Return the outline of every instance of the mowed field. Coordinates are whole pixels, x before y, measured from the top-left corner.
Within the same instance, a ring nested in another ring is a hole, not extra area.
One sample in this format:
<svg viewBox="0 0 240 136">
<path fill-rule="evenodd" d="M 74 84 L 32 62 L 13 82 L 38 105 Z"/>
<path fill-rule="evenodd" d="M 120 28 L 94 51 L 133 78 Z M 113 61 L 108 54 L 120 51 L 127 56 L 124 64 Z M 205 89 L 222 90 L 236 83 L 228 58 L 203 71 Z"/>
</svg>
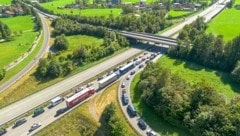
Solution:
<svg viewBox="0 0 240 136">
<path fill-rule="evenodd" d="M 1 18 L 0 20 L 4 23 L 8 25 L 12 32 L 12 34 L 14 38 L 14 40 L 9 42 L 4 42 L 0 43 L 0 51 L 1 49 L 0 56 L 0 67 L 3 67 L 8 64 L 12 62 L 18 58 L 30 48 L 34 40 L 37 35 L 37 32 L 34 31 L 34 23 L 31 16 L 17 16 L 19 17 Z M 14 34 L 15 32 L 18 34 L 17 36 Z M 23 33 L 21 34 L 20 35 L 20 30 Z"/>
<path fill-rule="evenodd" d="M 12 0 L 0 0 L 0 5 L 8 4 L 12 4 L 11 3 Z"/>
<path fill-rule="evenodd" d="M 54 1 L 46 3 L 41 3 L 40 5 L 46 9 L 48 9 L 54 12 L 54 14 L 71 14 L 85 16 L 110 16 L 108 15 L 112 12 L 113 15 L 116 16 L 120 15 L 122 11 L 123 10 L 119 8 L 103 9 L 81 9 L 83 10 L 75 9 L 60 9 L 57 7 L 63 7 L 67 4 L 70 4 L 75 2 L 75 0 L 54 0 Z M 91 1 L 88 2 L 91 3 Z"/>
<path fill-rule="evenodd" d="M 186 11 L 179 11 L 171 10 L 168 12 L 168 16 L 169 15 L 173 17 L 176 17 L 186 15 L 192 12 Z"/>
<path fill-rule="evenodd" d="M 224 40 L 227 41 L 232 40 L 232 39 L 240 34 L 240 22 L 239 24 L 240 16 L 240 10 L 236 10 L 234 7 L 230 9 L 226 9 L 221 12 L 223 13 L 221 13 L 208 24 L 207 32 L 210 33 L 212 33 L 217 36 L 218 35 L 222 35 L 224 36 Z M 236 3 L 240 4 L 240 0 L 236 0 Z"/>
<path fill-rule="evenodd" d="M 165 67 L 169 68 L 172 72 L 177 74 L 191 84 L 196 84 L 194 83 L 200 82 L 204 80 L 217 90 L 217 91 L 225 96 L 230 99 L 231 98 L 237 94 L 239 94 L 240 92 L 240 87 L 238 84 L 234 84 L 231 80 L 230 75 L 227 73 L 210 69 L 204 67 L 194 63 L 186 61 L 175 59 L 165 56 L 164 56 L 160 59 L 159 59 L 158 63 Z"/>
<path fill-rule="evenodd" d="M 122 121 L 127 131 L 125 136 L 137 136 L 137 135 L 130 126 L 126 120 L 122 112 L 117 100 L 117 94 L 119 82 L 114 84 L 105 90 L 105 91 L 100 94 L 98 94 L 93 98 L 87 102 L 80 106 L 75 109 L 63 117 L 48 126 L 38 133 L 37 136 L 43 136 L 47 135 L 52 136 L 66 135 L 73 136 L 86 135 L 91 136 L 89 135 L 103 136 L 104 132 L 102 128 L 101 124 L 99 121 L 102 116 L 103 111 L 108 104 L 113 103 L 116 105 L 116 113 L 118 116 Z M 67 125 L 62 125 L 65 124 Z"/>
</svg>

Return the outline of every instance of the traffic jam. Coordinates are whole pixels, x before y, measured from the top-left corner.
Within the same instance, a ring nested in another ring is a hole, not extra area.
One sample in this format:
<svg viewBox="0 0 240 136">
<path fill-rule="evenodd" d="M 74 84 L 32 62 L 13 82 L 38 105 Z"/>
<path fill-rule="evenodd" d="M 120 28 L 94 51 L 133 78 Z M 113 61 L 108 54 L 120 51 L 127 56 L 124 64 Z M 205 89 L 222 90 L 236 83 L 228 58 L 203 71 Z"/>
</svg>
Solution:
<svg viewBox="0 0 240 136">
<path fill-rule="evenodd" d="M 145 53 L 130 61 L 126 63 L 128 64 L 117 66 L 114 70 L 107 73 L 105 77 L 98 77 L 97 81 L 88 83 L 85 88 L 83 87 L 78 87 L 70 93 L 65 96 L 66 97 L 58 96 L 56 97 L 51 100 L 50 101 L 50 105 L 47 107 L 49 110 L 53 108 L 61 103 L 65 101 L 66 105 L 65 107 L 57 109 L 55 114 L 54 116 L 55 118 L 61 115 L 82 102 L 99 91 L 112 83 L 117 80 L 122 76 L 137 66 L 140 68 L 144 67 L 144 63 L 143 65 L 142 62 L 148 63 L 150 61 L 160 54 L 160 52 L 156 53 L 152 53 L 150 54 L 145 52 Z M 35 118 L 39 116 L 45 112 L 45 108 L 43 107 L 39 107 L 33 110 L 32 118 Z M 20 126 L 25 124 L 30 118 L 27 120 L 26 116 L 25 118 L 18 119 L 13 125 L 11 129 L 14 129 Z M 28 134 L 44 125 L 39 122 L 34 122 L 30 127 L 28 131 Z M 132 104 L 127 106 L 128 107 L 127 109 L 131 111 L 132 116 L 136 116 L 136 111 Z M 123 93 L 123 99 L 122 99 L 126 106 L 128 103 L 128 97 L 126 93 Z M 0 136 L 6 134 L 8 130 L 4 129 L 0 129 Z M 142 124 L 144 123 L 143 121 L 139 121 L 141 125 Z M 131 72 L 132 76 L 135 72 Z M 154 134 L 156 132 L 154 132 L 150 134 Z"/>
</svg>

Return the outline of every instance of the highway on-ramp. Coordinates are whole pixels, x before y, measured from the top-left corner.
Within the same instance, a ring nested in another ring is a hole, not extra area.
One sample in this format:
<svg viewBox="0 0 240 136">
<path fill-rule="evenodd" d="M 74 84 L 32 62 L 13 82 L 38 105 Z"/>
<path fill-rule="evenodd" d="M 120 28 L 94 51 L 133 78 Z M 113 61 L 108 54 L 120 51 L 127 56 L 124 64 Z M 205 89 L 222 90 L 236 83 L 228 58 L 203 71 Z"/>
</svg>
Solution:
<svg viewBox="0 0 240 136">
<path fill-rule="evenodd" d="M 39 59 L 47 52 L 49 47 L 48 44 L 49 46 L 50 35 L 50 31 L 47 23 L 46 22 L 45 17 L 43 15 L 39 14 L 40 17 L 42 22 L 43 29 L 43 33 L 44 37 L 43 44 L 40 46 L 42 46 L 39 52 L 35 58 L 35 59 L 32 60 L 27 66 L 14 76 L 10 79 L 4 83 L 0 86 L 0 93 L 15 83 L 31 70 L 34 66 L 38 64 Z"/>
</svg>

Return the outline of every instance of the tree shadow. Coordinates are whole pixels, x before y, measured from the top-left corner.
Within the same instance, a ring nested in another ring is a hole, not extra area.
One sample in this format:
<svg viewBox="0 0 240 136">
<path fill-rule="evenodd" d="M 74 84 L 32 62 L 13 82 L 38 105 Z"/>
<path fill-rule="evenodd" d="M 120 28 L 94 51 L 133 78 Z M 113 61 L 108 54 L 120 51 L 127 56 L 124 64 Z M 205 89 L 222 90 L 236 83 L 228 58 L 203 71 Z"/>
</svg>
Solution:
<svg viewBox="0 0 240 136">
<path fill-rule="evenodd" d="M 195 71 L 199 71 L 205 69 L 204 67 L 193 62 L 191 62 L 185 61 L 184 66 L 184 68 L 187 68 Z"/>
<path fill-rule="evenodd" d="M 216 71 L 215 74 L 220 77 L 221 81 L 226 85 L 230 85 L 231 88 L 234 92 L 239 93 L 240 93 L 240 85 L 238 84 L 233 81 L 232 81 L 230 73 L 220 71 Z"/>
</svg>

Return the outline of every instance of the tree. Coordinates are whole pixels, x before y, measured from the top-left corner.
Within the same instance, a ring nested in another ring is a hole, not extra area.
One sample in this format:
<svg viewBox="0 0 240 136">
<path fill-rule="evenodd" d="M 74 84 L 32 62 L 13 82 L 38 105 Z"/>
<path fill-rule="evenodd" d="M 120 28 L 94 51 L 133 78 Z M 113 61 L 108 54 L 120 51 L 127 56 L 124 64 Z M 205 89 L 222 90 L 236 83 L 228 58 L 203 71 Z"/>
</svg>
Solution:
<svg viewBox="0 0 240 136">
<path fill-rule="evenodd" d="M 49 77 L 54 78 L 59 77 L 61 75 L 62 71 L 61 67 L 58 61 L 54 59 L 50 62 L 50 63 L 47 69 L 47 75 L 48 73 Z"/>
<path fill-rule="evenodd" d="M 5 77 L 6 71 L 6 70 L 2 68 L 1 70 L 0 68 L 0 81 Z"/>
<path fill-rule="evenodd" d="M 62 35 L 56 37 L 56 40 L 55 38 L 53 46 L 57 51 L 66 50 L 67 50 L 69 45 L 68 41 L 65 36 L 65 35 L 62 34 Z"/>
</svg>

